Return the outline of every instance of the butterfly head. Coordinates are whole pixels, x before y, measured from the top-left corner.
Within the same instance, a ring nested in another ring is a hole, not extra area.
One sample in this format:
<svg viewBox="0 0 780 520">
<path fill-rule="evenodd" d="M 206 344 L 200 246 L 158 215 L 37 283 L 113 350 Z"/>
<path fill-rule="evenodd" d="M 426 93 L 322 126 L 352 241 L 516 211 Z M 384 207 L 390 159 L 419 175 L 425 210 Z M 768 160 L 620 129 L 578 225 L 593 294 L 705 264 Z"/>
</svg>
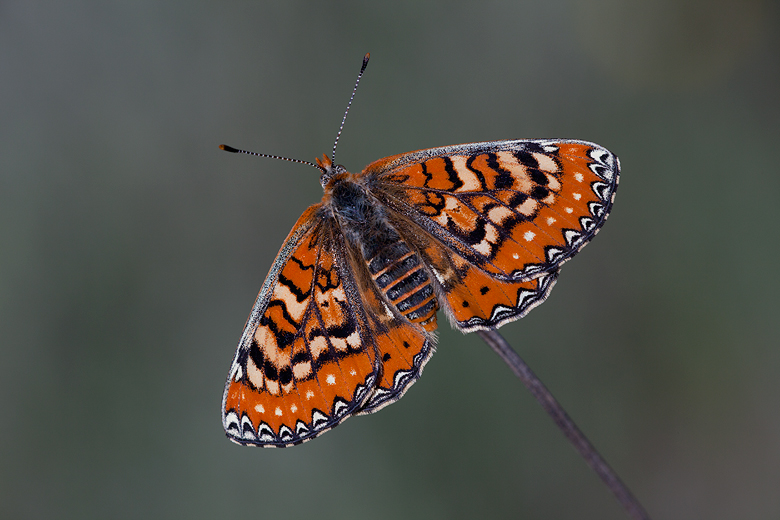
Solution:
<svg viewBox="0 0 780 520">
<path fill-rule="evenodd" d="M 317 166 L 321 172 L 320 181 L 323 188 L 326 188 L 340 175 L 348 173 L 346 169 L 343 165 L 334 165 L 331 159 L 324 154 L 323 155 L 322 159 L 318 158 L 315 159 Z"/>
</svg>

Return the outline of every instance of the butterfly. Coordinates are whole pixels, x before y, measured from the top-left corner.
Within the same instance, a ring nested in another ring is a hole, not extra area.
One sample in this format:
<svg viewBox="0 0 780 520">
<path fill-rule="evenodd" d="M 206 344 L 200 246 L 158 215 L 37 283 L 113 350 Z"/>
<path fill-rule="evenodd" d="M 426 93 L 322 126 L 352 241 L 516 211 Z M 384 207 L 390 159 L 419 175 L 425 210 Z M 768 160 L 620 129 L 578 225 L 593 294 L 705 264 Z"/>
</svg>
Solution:
<svg viewBox="0 0 780 520">
<path fill-rule="evenodd" d="M 284 242 L 259 293 L 240 339 L 222 399 L 222 422 L 229 439 L 244 446 L 289 447 L 314 438 L 352 416 L 372 413 L 398 400 L 420 376 L 436 345 L 437 311 L 441 310 L 454 327 L 463 332 L 492 329 L 522 317 L 548 297 L 563 263 L 574 256 L 602 227 L 610 211 L 618 183 L 620 166 L 617 157 L 603 147 L 586 141 L 555 139 L 526 139 L 483 142 L 420 150 L 376 160 L 355 175 L 333 161 L 334 154 L 316 160 L 324 193 L 323 200 L 305 210 Z M 249 153 L 228 146 L 222 145 L 224 151 Z M 366 54 L 358 82 L 369 60 Z"/>
</svg>

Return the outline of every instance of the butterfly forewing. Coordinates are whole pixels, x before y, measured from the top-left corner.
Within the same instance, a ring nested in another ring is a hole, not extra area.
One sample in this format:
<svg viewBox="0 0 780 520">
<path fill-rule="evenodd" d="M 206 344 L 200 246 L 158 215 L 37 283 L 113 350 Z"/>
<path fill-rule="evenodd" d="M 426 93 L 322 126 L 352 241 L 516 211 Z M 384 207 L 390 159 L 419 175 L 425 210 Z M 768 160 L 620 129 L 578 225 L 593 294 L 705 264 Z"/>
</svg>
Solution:
<svg viewBox="0 0 780 520">
<path fill-rule="evenodd" d="M 340 237 L 333 233 L 332 223 L 323 217 L 320 205 L 310 208 L 299 221 L 281 251 L 266 282 L 248 322 L 227 383 L 223 400 L 223 422 L 229 437 L 240 444 L 272 446 L 289 446 L 305 441 L 332 427 L 358 410 L 374 389 L 379 365 L 357 291 L 351 278 Z"/>
<path fill-rule="evenodd" d="M 579 141 L 520 140 L 468 144 L 414 152 L 377 161 L 365 169 L 365 175 L 374 176 L 387 204 L 410 217 L 439 241 L 497 279 L 509 281 L 531 280 L 542 274 L 556 271 L 562 263 L 573 256 L 597 231 L 607 217 L 617 184 L 619 164 L 613 154 L 595 144 Z"/>
</svg>

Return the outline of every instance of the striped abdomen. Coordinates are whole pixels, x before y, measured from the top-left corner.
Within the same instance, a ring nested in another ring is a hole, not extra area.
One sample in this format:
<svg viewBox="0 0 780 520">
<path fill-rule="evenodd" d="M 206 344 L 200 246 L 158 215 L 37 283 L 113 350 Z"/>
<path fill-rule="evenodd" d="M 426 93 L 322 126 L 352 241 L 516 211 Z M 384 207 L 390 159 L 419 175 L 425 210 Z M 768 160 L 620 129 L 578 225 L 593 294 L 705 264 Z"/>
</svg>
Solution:
<svg viewBox="0 0 780 520">
<path fill-rule="evenodd" d="M 437 325 L 436 319 L 437 301 L 435 297 L 432 284 L 417 254 L 410 250 L 406 243 L 399 240 L 380 249 L 368 262 L 368 268 L 372 277 L 380 289 L 405 317 L 412 322 L 419 323 L 427 330 L 435 330 Z"/>
</svg>

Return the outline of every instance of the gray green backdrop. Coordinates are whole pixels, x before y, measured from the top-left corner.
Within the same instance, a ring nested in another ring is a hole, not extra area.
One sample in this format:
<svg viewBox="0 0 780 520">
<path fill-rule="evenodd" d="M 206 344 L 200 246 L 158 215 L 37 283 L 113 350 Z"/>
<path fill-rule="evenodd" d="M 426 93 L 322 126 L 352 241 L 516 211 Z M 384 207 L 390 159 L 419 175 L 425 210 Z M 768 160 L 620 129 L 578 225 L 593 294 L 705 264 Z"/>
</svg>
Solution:
<svg viewBox="0 0 780 520">
<path fill-rule="evenodd" d="M 778 273 L 780 201 L 780 8 L 771 1 L 584 0 L 449 2 L 182 2 L 16 1 L 0 2 L 0 518 L 124 519 L 128 518 L 622 519 L 622 510 L 508 369 L 476 336 L 463 336 L 442 323 L 439 347 L 422 378 L 402 400 L 375 415 L 351 419 L 323 437 L 288 450 L 238 448 L 224 437 L 219 412 L 223 383 L 246 317 L 282 240 L 304 208 L 322 197 L 316 171 L 310 167 L 222 153 L 220 143 L 308 160 L 329 151 L 364 52 L 373 54 L 341 141 L 337 160 L 353 171 L 382 156 L 454 143 L 526 137 L 565 137 L 596 141 L 618 154 L 624 168 L 613 214 L 600 234 L 564 271 L 547 304 L 502 330 L 657 519 L 767 519 L 780 517 L 780 277 Z"/>
</svg>

